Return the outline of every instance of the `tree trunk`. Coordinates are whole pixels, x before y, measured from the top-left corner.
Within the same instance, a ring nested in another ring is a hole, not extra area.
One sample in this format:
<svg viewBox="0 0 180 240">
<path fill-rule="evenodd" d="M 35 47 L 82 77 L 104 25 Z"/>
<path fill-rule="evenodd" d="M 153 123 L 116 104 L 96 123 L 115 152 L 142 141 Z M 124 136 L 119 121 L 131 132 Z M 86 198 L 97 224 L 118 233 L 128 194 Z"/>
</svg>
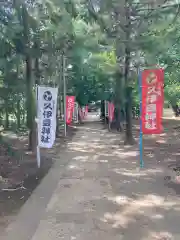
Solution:
<svg viewBox="0 0 180 240">
<path fill-rule="evenodd" d="M 125 54 L 126 52 L 125 61 L 125 71 L 124 76 L 125 82 L 126 100 L 125 104 L 126 120 L 126 134 L 125 143 L 128 144 L 132 145 L 134 142 L 132 131 L 132 90 L 130 86 L 129 88 L 129 79 L 130 61 L 130 51 L 127 46 L 126 49 Z"/>
<path fill-rule="evenodd" d="M 8 105 L 8 100 L 5 100 L 5 129 L 8 129 L 9 127 L 9 118 Z"/>
<path fill-rule="evenodd" d="M 119 104 L 116 106 L 116 107 L 115 122 L 116 120 L 116 130 L 120 132 L 124 131 L 123 130 L 121 123 L 121 108 Z"/>
<path fill-rule="evenodd" d="M 125 33 L 126 37 L 125 50 L 125 54 L 124 79 L 125 83 L 126 99 L 125 107 L 126 117 L 126 131 L 125 144 L 130 144 L 130 145 L 134 144 L 135 141 L 133 137 L 132 130 L 132 90 L 129 86 L 129 79 L 130 67 L 131 51 L 130 44 L 129 44 L 131 37 L 131 28 L 130 9 L 129 2 L 126 0 L 125 12 L 126 16 L 126 31 Z"/>
<path fill-rule="evenodd" d="M 17 104 L 17 111 L 16 115 L 17 121 L 17 128 L 20 129 L 21 125 L 21 119 L 20 106 L 20 99 L 18 99 Z"/>
<path fill-rule="evenodd" d="M 61 96 L 62 93 L 60 93 L 59 98 L 59 115 L 60 119 L 62 119 L 63 111 L 62 97 L 62 94 Z"/>
<path fill-rule="evenodd" d="M 58 105 L 60 104 L 57 104 L 56 115 L 56 136 L 58 139 L 60 130 L 59 127 L 59 118 L 58 111 L 59 113 L 58 109 L 60 107 Z"/>
<path fill-rule="evenodd" d="M 40 76 L 39 63 L 39 59 L 37 56 L 35 59 L 35 80 L 36 78 L 35 83 L 36 85 L 40 85 Z"/>
<path fill-rule="evenodd" d="M 23 31 L 25 43 L 25 51 L 26 71 L 26 101 L 27 121 L 27 126 L 29 130 L 29 150 L 35 150 L 36 140 L 35 138 L 34 140 L 35 133 L 34 135 L 35 130 L 35 126 L 34 122 L 35 118 L 35 104 L 33 94 L 33 90 L 32 71 L 32 59 L 30 53 L 31 49 L 29 47 L 30 43 L 29 36 L 30 32 L 29 25 L 28 12 L 24 3 L 22 3 L 22 17 Z"/>
<path fill-rule="evenodd" d="M 23 111 L 22 116 L 22 122 L 20 122 L 24 125 L 26 125 L 26 113 L 27 112 Z"/>
<path fill-rule="evenodd" d="M 62 119 L 62 109 L 60 108 L 62 108 L 61 104 L 62 106 L 61 99 L 61 94 L 62 84 L 62 80 L 63 68 L 62 55 L 61 53 L 58 59 L 59 63 L 59 76 L 58 80 L 59 78 L 58 85 L 58 98 L 57 111 L 56 120 L 57 118 L 56 133 L 57 138 L 59 135 L 60 130 L 59 121 L 60 120 Z"/>
<path fill-rule="evenodd" d="M 125 108 L 126 118 L 126 135 L 125 144 L 129 144 L 132 145 L 136 142 L 135 141 L 133 137 L 132 130 L 132 88 L 130 87 L 129 86 L 126 90 L 126 95 L 127 93 L 126 100 Z"/>
<path fill-rule="evenodd" d="M 115 96 L 115 100 L 114 98 L 115 102 L 114 101 L 115 105 L 115 118 L 116 124 L 115 122 L 116 128 L 116 130 L 122 132 L 123 130 L 121 123 L 121 109 L 123 109 L 124 105 L 123 97 L 124 99 L 123 88 L 124 86 L 122 73 L 120 71 L 120 70 L 116 72 L 116 81 Z"/>
<path fill-rule="evenodd" d="M 103 99 L 101 102 L 101 118 L 103 123 L 105 123 L 105 102 Z"/>
<path fill-rule="evenodd" d="M 173 105 L 172 104 L 172 108 L 175 116 L 178 117 L 179 115 L 179 108 L 177 104 Z"/>
<path fill-rule="evenodd" d="M 26 101 L 27 119 L 27 126 L 29 130 L 29 150 L 33 150 L 33 132 L 34 120 L 33 103 L 34 105 L 33 92 L 32 75 L 32 61 L 30 57 L 28 55 L 26 58 Z"/>
<path fill-rule="evenodd" d="M 128 144 L 133 145 L 135 142 L 134 137 L 133 139 L 132 126 L 132 89 L 133 88 L 129 87 L 129 81 L 128 77 L 129 73 L 130 59 L 130 53 L 128 49 L 126 49 L 125 69 L 125 75 L 124 73 L 125 82 L 126 100 L 125 104 L 126 126 L 126 133 L 125 144 Z"/>
<path fill-rule="evenodd" d="M 82 120 L 79 110 L 78 111 L 78 120 L 80 124 L 82 124 Z"/>
<path fill-rule="evenodd" d="M 63 56 L 64 55 L 60 54 L 59 65 L 59 74 L 60 72 L 59 77 L 59 116 L 61 120 L 62 116 L 62 102 L 61 99 L 62 101 L 61 93 L 62 95 L 61 89 L 62 91 L 63 81 Z"/>
</svg>

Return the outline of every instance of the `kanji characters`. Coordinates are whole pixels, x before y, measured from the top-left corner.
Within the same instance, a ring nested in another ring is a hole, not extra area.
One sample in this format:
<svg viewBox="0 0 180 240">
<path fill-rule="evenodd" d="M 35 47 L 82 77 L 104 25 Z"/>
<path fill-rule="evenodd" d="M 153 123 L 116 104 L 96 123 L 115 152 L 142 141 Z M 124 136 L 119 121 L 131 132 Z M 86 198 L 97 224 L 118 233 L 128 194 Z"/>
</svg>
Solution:
<svg viewBox="0 0 180 240">
<path fill-rule="evenodd" d="M 147 93 L 148 95 L 153 94 L 161 96 L 161 89 L 156 87 L 157 86 L 152 86 L 148 87 L 148 92 Z"/>
<path fill-rule="evenodd" d="M 49 110 L 47 109 L 52 110 L 52 106 L 51 102 L 45 102 L 44 105 L 44 110 Z"/>
<path fill-rule="evenodd" d="M 41 132 L 42 134 L 46 134 L 49 135 L 51 131 L 50 127 L 43 127 Z"/>
<path fill-rule="evenodd" d="M 53 106 L 52 97 L 52 93 L 50 91 L 46 91 L 43 95 L 44 104 L 43 105 L 43 117 L 41 133 L 41 142 L 44 143 L 49 143 L 50 138 L 51 134 L 51 126 L 52 122 L 51 122 Z"/>
<path fill-rule="evenodd" d="M 49 135 L 41 135 L 41 142 L 44 143 L 49 143 L 50 137 Z"/>
<path fill-rule="evenodd" d="M 148 95 L 147 98 L 147 103 L 155 103 L 157 100 L 157 95 L 155 94 L 151 94 L 153 95 Z"/>
<path fill-rule="evenodd" d="M 43 119 L 43 127 L 50 127 L 51 125 L 51 119 Z"/>
<path fill-rule="evenodd" d="M 52 117 L 52 111 L 44 111 L 43 114 L 44 118 L 48 118 Z"/>
<path fill-rule="evenodd" d="M 156 112 L 156 104 L 148 104 L 146 107 L 146 111 L 149 112 Z"/>
<path fill-rule="evenodd" d="M 163 90 L 164 74 L 162 69 L 146 69 L 142 71 L 142 123 L 142 132 L 146 134 L 157 133 L 162 132 L 161 123 L 163 103 Z"/>
</svg>

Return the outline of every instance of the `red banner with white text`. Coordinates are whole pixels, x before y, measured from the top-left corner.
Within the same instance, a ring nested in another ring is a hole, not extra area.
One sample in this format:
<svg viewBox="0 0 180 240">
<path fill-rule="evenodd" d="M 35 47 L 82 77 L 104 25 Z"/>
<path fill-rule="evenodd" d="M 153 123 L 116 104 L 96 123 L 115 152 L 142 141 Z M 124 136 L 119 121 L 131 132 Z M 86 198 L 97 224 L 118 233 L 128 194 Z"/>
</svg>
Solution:
<svg viewBox="0 0 180 240">
<path fill-rule="evenodd" d="M 73 96 L 66 96 L 66 122 L 68 125 L 71 124 L 72 120 L 74 107 L 75 103 L 75 97 Z"/>
<path fill-rule="evenodd" d="M 158 134 L 162 133 L 163 129 L 162 124 L 163 111 L 164 99 L 164 73 L 163 69 L 148 69 L 143 71 L 142 72 L 141 78 L 142 90 L 142 113 L 141 117 L 142 123 L 142 133 L 147 134 Z"/>
<path fill-rule="evenodd" d="M 108 113 L 109 121 L 112 122 L 114 118 L 114 104 L 110 102 L 108 102 Z"/>
</svg>

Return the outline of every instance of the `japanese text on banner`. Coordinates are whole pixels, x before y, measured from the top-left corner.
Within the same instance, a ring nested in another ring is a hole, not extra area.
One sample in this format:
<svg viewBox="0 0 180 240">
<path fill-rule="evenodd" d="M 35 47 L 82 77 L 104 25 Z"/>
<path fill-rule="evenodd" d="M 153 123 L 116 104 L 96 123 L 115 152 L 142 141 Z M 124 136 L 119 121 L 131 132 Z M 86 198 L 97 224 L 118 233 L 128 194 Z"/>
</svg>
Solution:
<svg viewBox="0 0 180 240">
<path fill-rule="evenodd" d="M 56 126 L 56 116 L 57 102 L 57 98 L 58 88 L 42 87 L 39 86 L 38 89 L 38 145 L 43 148 L 51 148 L 53 145 L 55 140 Z"/>
<path fill-rule="evenodd" d="M 76 101 L 74 105 L 73 116 L 73 120 L 76 124 L 78 121 L 78 109 L 79 107 L 77 102 Z"/>
<path fill-rule="evenodd" d="M 162 120 L 163 108 L 164 98 L 163 94 L 164 77 L 164 73 L 162 69 L 147 69 L 149 70 L 144 70 L 142 73 L 142 110 L 142 132 L 145 134 L 160 134 L 162 131 Z"/>
<path fill-rule="evenodd" d="M 73 96 L 66 96 L 66 122 L 67 124 L 71 124 L 73 116 L 74 107 L 75 101 L 75 97 Z"/>
</svg>

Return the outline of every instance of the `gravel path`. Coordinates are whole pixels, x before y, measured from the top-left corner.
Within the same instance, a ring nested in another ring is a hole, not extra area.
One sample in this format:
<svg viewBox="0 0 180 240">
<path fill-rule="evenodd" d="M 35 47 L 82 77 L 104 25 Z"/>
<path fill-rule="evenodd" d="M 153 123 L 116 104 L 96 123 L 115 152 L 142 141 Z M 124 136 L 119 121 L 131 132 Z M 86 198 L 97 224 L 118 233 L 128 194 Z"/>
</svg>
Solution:
<svg viewBox="0 0 180 240">
<path fill-rule="evenodd" d="M 62 152 L 57 158 L 55 164 L 21 210 L 15 222 L 9 225 L 5 234 L 0 239 L 5 240 L 56 240 L 60 239 L 69 240 L 170 240 L 180 240 L 180 202 L 176 192 L 168 185 L 164 179 L 166 170 L 163 164 L 154 163 L 153 158 L 148 162 L 147 168 L 139 170 L 138 153 L 136 147 L 132 148 L 125 147 L 119 144 L 117 140 L 118 135 L 110 133 L 102 128 L 101 124 L 95 123 L 88 123 L 79 128 L 71 143 L 69 143 L 66 152 Z"/>
</svg>

